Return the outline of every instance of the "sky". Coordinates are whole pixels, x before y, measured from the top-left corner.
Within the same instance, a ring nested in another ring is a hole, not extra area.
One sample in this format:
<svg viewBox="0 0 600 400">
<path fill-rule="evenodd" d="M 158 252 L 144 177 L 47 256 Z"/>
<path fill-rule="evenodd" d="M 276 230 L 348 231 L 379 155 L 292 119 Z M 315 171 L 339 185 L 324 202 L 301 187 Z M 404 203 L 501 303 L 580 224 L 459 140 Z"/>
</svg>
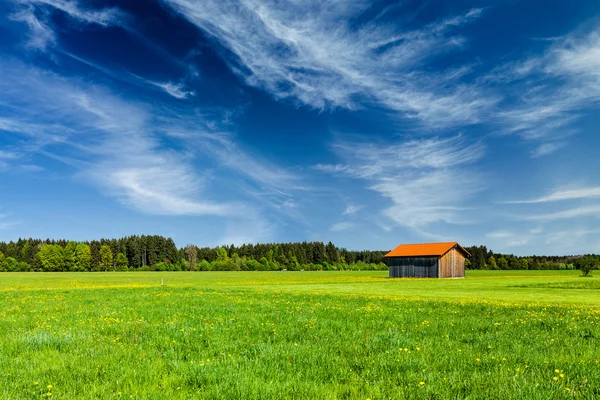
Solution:
<svg viewBox="0 0 600 400">
<path fill-rule="evenodd" d="M 0 241 L 25 237 L 82 240 L 142 234 L 171 236 L 179 246 L 327 240 L 352 250 L 388 250 L 401 243 L 457 241 L 466 246 L 484 244 L 495 251 L 522 255 L 599 253 L 600 247 L 600 4 L 595 0 L 498 1 L 228 0 L 94 1 L 46 0 L 0 0 Z"/>
</svg>

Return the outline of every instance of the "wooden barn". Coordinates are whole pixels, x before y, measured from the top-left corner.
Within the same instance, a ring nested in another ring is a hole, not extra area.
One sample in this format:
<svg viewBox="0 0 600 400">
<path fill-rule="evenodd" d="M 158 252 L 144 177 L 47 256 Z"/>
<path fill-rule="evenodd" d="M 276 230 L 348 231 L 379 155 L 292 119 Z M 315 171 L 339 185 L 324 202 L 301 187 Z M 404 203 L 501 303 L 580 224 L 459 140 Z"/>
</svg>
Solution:
<svg viewBox="0 0 600 400">
<path fill-rule="evenodd" d="M 395 278 L 411 277 L 420 278 L 464 278 L 465 274 L 465 259 L 471 255 L 461 246 L 455 242 L 445 242 L 443 243 L 415 244 L 402 244 L 391 251 L 384 256 L 387 262 L 389 269 L 389 278 Z"/>
</svg>

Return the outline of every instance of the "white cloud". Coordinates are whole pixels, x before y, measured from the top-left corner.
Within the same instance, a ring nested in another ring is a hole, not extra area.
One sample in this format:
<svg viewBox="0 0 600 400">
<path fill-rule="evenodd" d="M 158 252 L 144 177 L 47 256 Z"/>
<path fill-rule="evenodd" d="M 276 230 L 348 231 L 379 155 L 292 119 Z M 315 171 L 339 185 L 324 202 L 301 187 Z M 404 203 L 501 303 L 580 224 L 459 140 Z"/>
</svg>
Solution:
<svg viewBox="0 0 600 400">
<path fill-rule="evenodd" d="M 498 120 L 504 127 L 504 132 L 519 134 L 523 139 L 541 142 L 532 153 L 532 157 L 538 157 L 552 153 L 566 145 L 568 137 L 579 132 L 571 126 L 580 118 L 582 112 L 600 104 L 600 27 L 586 33 L 575 32 L 565 37 L 551 41 L 546 51 L 541 55 L 499 67 L 485 78 L 502 85 L 505 90 L 519 95 L 514 96 L 514 105 L 497 113 Z"/>
<path fill-rule="evenodd" d="M 600 198 L 600 187 L 584 187 L 582 188 L 577 188 L 556 190 L 549 194 L 538 198 L 527 200 L 522 200 L 505 202 L 505 204 L 528 204 L 543 203 L 559 201 L 594 198 Z"/>
<path fill-rule="evenodd" d="M 482 12 L 478 9 L 470 10 L 461 15 L 437 21 L 417 30 L 403 29 L 397 25 L 384 24 L 376 19 L 354 29 L 348 21 L 372 6 L 372 2 L 355 0 L 349 2 L 340 0 L 324 2 L 315 0 L 282 3 L 272 0 L 254 0 L 242 2 L 227 0 L 166 0 L 168 4 L 234 54 L 230 61 L 233 70 L 244 78 L 248 84 L 262 88 L 277 98 L 291 98 L 318 109 L 342 107 L 353 109 L 361 107 L 357 96 L 380 104 L 428 126 L 441 127 L 480 121 L 480 113 L 495 103 L 496 98 L 480 96 L 481 89 L 458 83 L 457 79 L 468 72 L 469 68 L 454 69 L 437 75 L 425 72 L 423 67 L 427 60 L 465 47 L 467 41 L 455 31 L 462 26 L 477 20 Z"/>
<path fill-rule="evenodd" d="M 208 122 L 203 119 L 207 114 L 184 113 L 186 109 L 166 109 L 164 104 L 159 109 L 141 102 L 125 101 L 106 89 L 77 79 L 67 79 L 51 73 L 17 63 L 1 62 L 0 67 L 10 79 L 0 81 L 0 103 L 15 105 L 9 113 L 0 114 L 0 128 L 9 134 L 21 136 L 24 144 L 22 150 L 24 154 L 43 154 L 74 167 L 79 181 L 94 185 L 107 195 L 136 210 L 154 215 L 203 215 L 225 217 L 230 228 L 222 239 L 223 243 L 248 241 L 271 240 L 275 227 L 256 204 L 245 201 L 223 201 L 218 197 L 231 198 L 231 192 L 223 195 L 206 187 L 213 183 L 214 167 L 204 169 L 198 165 L 198 160 L 226 170 L 224 180 L 231 180 L 230 190 L 238 190 L 242 181 L 253 185 L 257 200 L 270 200 L 277 206 L 295 210 L 293 191 L 303 190 L 300 177 L 277 165 L 245 151 L 235 142 L 232 134 L 220 130 L 218 122 Z M 169 135 L 169 142 L 177 142 L 181 149 L 165 148 L 163 139 Z"/>
<path fill-rule="evenodd" d="M 178 99 L 185 99 L 196 95 L 196 92 L 192 90 L 186 90 L 184 83 L 162 82 L 158 82 L 143 78 L 134 74 L 130 74 L 139 80 L 145 83 L 155 87 Z M 95 65 L 92 66 L 96 68 L 102 68 Z M 82 62 L 86 62 L 85 60 L 81 60 Z"/>
<path fill-rule="evenodd" d="M 124 15 L 118 8 L 106 8 L 98 10 L 90 10 L 81 8 L 77 1 L 63 0 L 19 0 L 20 3 L 30 4 L 38 6 L 43 5 L 57 9 L 69 15 L 70 17 L 86 23 L 94 23 L 103 26 L 110 26 L 122 22 Z"/>
<path fill-rule="evenodd" d="M 531 155 L 535 158 L 544 156 L 549 155 L 555 152 L 565 146 L 566 146 L 567 142 L 555 142 L 553 143 L 545 143 L 540 145 L 535 149 L 532 151 Z"/>
<path fill-rule="evenodd" d="M 348 205 L 343 213 L 343 215 L 353 215 L 357 213 L 359 211 L 365 207 L 362 205 Z"/>
<path fill-rule="evenodd" d="M 594 217 L 600 217 L 600 205 L 587 205 L 589 206 L 584 206 L 567 209 L 562 211 L 544 214 L 527 216 L 523 219 L 533 220 L 548 221 L 560 220 L 591 216 Z"/>
<path fill-rule="evenodd" d="M 16 0 L 17 10 L 10 15 L 11 20 L 26 23 L 29 29 L 29 39 L 26 43 L 27 47 L 42 51 L 46 51 L 48 47 L 52 46 L 57 42 L 56 34 L 49 21 L 49 12 L 52 10 L 59 10 L 65 13 L 71 18 L 82 23 L 95 24 L 103 26 L 107 26 L 119 24 L 124 20 L 124 14 L 119 10 L 115 8 L 107 8 L 99 10 L 88 10 L 80 8 L 77 1 L 59 0 Z"/>
<path fill-rule="evenodd" d="M 355 225 L 354 224 L 349 222 L 340 222 L 335 224 L 329 229 L 334 232 L 339 232 L 350 229 L 351 228 Z"/>
<path fill-rule="evenodd" d="M 78 176 L 98 186 L 125 204 L 144 212 L 155 214 L 184 215 L 205 215 L 234 216 L 243 214 L 243 208 L 235 204 L 219 203 L 199 199 L 203 180 L 182 154 L 162 149 L 156 136 L 153 117 L 145 105 L 137 105 L 123 101 L 105 89 L 73 80 L 68 80 L 34 68 L 4 63 L 2 68 L 10 79 L 0 81 L 0 102 L 19 105 L 21 111 L 10 118 L 3 118 L 2 128 L 10 132 L 30 137 L 34 144 L 29 147 L 38 151 L 42 150 L 60 160 L 66 160 L 79 170 Z M 64 141 L 44 141 L 45 131 L 52 135 L 59 123 L 69 127 L 63 131 Z M 63 155 L 58 152 L 57 144 L 61 146 Z M 38 123 L 32 124 L 29 119 L 35 119 Z"/>
<path fill-rule="evenodd" d="M 11 160 L 18 159 L 21 155 L 21 154 L 14 152 L 2 150 L 0 150 L 0 160 Z"/>
<path fill-rule="evenodd" d="M 460 223 L 464 221 L 461 215 L 466 201 L 483 188 L 481 176 L 475 170 L 465 171 L 460 166 L 475 162 L 483 156 L 485 149 L 480 143 L 467 144 L 461 136 L 443 139 L 439 138 L 405 141 L 395 144 L 378 144 L 366 142 L 339 142 L 333 146 L 339 157 L 345 160 L 344 164 L 334 166 L 320 165 L 319 170 L 358 179 L 366 180 L 368 188 L 377 192 L 391 201 L 392 205 L 383 211 L 384 215 L 391 219 L 398 225 L 409 227 L 422 233 L 425 226 L 437 222 Z"/>
<path fill-rule="evenodd" d="M 44 51 L 48 48 L 47 47 L 54 44 L 56 40 L 55 32 L 47 25 L 45 21 L 41 20 L 36 16 L 34 7 L 28 6 L 10 15 L 10 19 L 28 24 L 29 32 L 29 39 L 26 43 L 26 47 L 37 50 Z"/>
<path fill-rule="evenodd" d="M 528 240 L 524 239 L 514 239 L 516 240 L 511 240 L 507 242 L 507 245 L 510 246 L 522 246 L 527 244 L 528 242 Z"/>
<path fill-rule="evenodd" d="M 504 239 L 511 238 L 515 235 L 513 233 L 506 231 L 497 231 L 493 232 L 486 234 L 486 237 L 494 239 Z"/>
</svg>

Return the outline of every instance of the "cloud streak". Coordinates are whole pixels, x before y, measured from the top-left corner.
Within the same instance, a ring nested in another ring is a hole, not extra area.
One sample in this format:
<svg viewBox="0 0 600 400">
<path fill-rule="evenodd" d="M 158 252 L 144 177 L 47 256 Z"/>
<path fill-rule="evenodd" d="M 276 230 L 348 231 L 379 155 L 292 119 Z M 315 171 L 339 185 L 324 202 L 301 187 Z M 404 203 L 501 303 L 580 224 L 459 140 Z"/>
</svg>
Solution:
<svg viewBox="0 0 600 400">
<path fill-rule="evenodd" d="M 368 9 L 372 4 L 366 1 L 322 1 L 288 2 L 284 8 L 278 1 L 256 0 L 246 2 L 205 0 L 166 0 L 168 4 L 230 51 L 233 56 L 229 60 L 233 70 L 244 78 L 248 84 L 264 89 L 278 99 L 292 99 L 300 103 L 319 109 L 342 107 L 352 109 L 360 108 L 365 100 L 377 103 L 428 126 L 443 127 L 480 121 L 480 112 L 495 103 L 495 98 L 483 98 L 475 87 L 459 84 L 449 87 L 447 83 L 456 82 L 468 69 L 447 71 L 436 76 L 422 71 L 426 61 L 463 48 L 466 44 L 465 38 L 456 33 L 457 29 L 478 19 L 483 11 L 479 9 L 472 9 L 460 15 L 434 22 L 417 30 L 399 29 L 397 25 L 386 25 L 377 20 L 355 27 L 348 22 Z"/>
<path fill-rule="evenodd" d="M 503 126 L 503 132 L 518 134 L 524 139 L 540 143 L 532 153 L 533 158 L 552 154 L 567 144 L 567 138 L 579 132 L 573 126 L 585 111 L 600 104 L 600 52 L 600 27 L 587 32 L 575 32 L 562 38 L 553 41 L 542 55 L 503 65 L 497 68 L 485 78 L 518 95 L 510 98 L 515 104 L 498 112 L 499 121 Z"/>
<path fill-rule="evenodd" d="M 7 132 L 27 137 L 33 143 L 24 147 L 51 155 L 60 160 L 66 160 L 78 168 L 80 176 L 90 180 L 127 205 L 147 213 L 169 215 L 239 215 L 243 208 L 230 204 L 197 200 L 201 185 L 201 179 L 186 158 L 175 152 L 161 149 L 152 128 L 153 118 L 145 107 L 123 101 L 102 88 L 62 78 L 53 74 L 16 64 L 2 66 L 10 78 L 0 83 L 0 101 L 18 104 L 21 112 L 10 117 L 4 117 L 2 126 Z M 63 139 L 59 141 L 45 140 L 45 131 L 51 136 L 63 123 L 69 127 L 63 130 Z M 32 123 L 33 119 L 40 121 L 40 114 L 44 119 L 44 124 Z"/>
<path fill-rule="evenodd" d="M 466 201 L 483 188 L 481 176 L 473 171 L 465 172 L 461 167 L 475 162 L 483 156 L 485 149 L 480 143 L 468 144 L 460 137 L 438 138 L 414 140 L 388 145 L 365 142 L 339 142 L 334 145 L 334 150 L 345 162 L 341 164 L 314 166 L 319 171 L 367 181 L 367 187 L 391 201 L 392 205 L 384 210 L 383 214 L 398 225 L 421 231 L 430 224 L 439 222 L 462 223 L 461 212 Z"/>
<path fill-rule="evenodd" d="M 80 7 L 76 1 L 58 0 L 15 0 L 18 9 L 9 16 L 11 20 L 25 23 L 29 29 L 29 39 L 26 43 L 26 46 L 34 50 L 44 51 L 56 44 L 57 39 L 54 29 L 49 21 L 50 13 L 57 10 L 66 14 L 72 19 L 84 24 L 97 24 L 104 27 L 121 24 L 125 20 L 125 16 L 121 11 L 116 8 L 107 8 L 99 10 L 87 10 Z"/>
<path fill-rule="evenodd" d="M 533 199 L 512 201 L 505 202 L 505 204 L 535 204 L 578 199 L 600 198 L 600 187 L 588 187 L 586 188 L 582 188 L 562 190 L 557 190 L 545 196 Z"/>
</svg>

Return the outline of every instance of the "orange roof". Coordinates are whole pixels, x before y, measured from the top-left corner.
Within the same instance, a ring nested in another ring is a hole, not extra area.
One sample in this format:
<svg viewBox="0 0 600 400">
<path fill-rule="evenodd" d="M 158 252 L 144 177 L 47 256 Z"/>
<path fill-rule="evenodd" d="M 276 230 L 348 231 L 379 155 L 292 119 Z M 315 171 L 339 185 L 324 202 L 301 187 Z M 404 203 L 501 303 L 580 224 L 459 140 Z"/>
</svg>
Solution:
<svg viewBox="0 0 600 400">
<path fill-rule="evenodd" d="M 465 255 L 470 256 L 470 254 L 461 246 L 456 242 L 444 242 L 440 243 L 416 244 L 404 244 L 400 245 L 385 255 L 384 257 L 409 257 L 432 256 L 442 256 L 453 248 L 458 247 Z"/>
</svg>

